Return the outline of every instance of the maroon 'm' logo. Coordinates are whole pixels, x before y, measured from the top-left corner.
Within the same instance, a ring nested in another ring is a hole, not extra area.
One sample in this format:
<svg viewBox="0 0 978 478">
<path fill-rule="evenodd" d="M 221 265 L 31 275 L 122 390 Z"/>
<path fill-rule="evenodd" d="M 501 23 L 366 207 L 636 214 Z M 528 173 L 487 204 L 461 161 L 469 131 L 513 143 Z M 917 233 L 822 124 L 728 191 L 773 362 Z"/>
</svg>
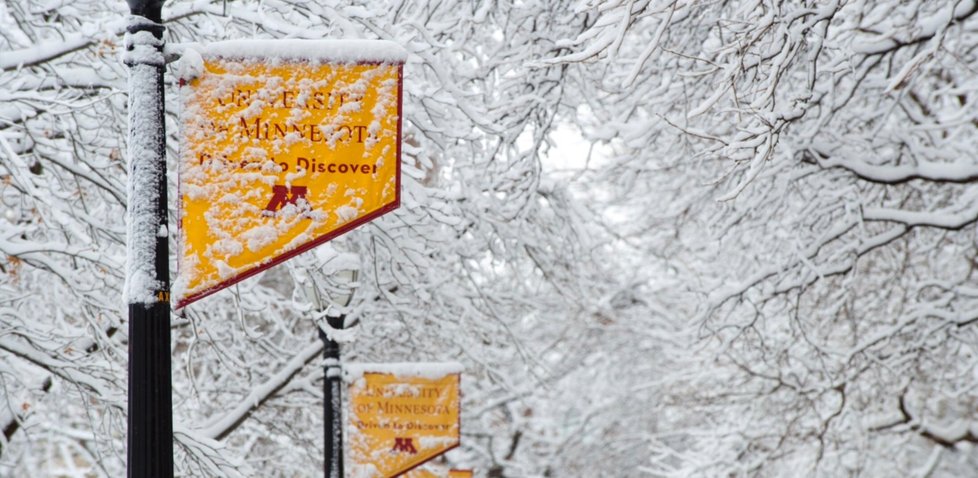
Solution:
<svg viewBox="0 0 978 478">
<path fill-rule="evenodd" d="M 296 205 L 299 199 L 306 200 L 307 187 L 303 186 L 292 186 L 289 188 L 284 185 L 273 185 L 272 196 L 265 208 L 265 214 L 269 215 L 279 210 L 287 204 Z"/>
<path fill-rule="evenodd" d="M 413 443 L 413 438 L 408 438 L 396 437 L 394 445 L 392 451 L 397 452 L 403 452 L 412 454 L 416 454 L 418 453 Z"/>
</svg>

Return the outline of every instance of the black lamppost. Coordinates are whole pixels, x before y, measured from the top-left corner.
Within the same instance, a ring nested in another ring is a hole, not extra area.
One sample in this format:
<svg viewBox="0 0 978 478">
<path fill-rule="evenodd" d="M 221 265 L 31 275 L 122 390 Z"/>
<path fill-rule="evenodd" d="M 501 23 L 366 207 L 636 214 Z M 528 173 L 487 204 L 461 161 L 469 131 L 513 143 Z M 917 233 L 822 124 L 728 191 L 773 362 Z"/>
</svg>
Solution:
<svg viewBox="0 0 978 478">
<path fill-rule="evenodd" d="M 317 333 L 324 344 L 323 356 L 324 362 L 324 478 L 343 478 L 343 452 L 341 376 L 340 347 L 338 342 L 331 339 L 324 328 L 320 327 Z M 324 303 L 319 290 L 310 278 L 306 284 L 306 294 L 317 312 L 325 315 L 326 325 L 333 330 L 341 330 L 345 328 L 345 314 L 341 312 L 352 300 L 355 291 L 358 274 L 357 270 L 343 270 L 334 274 L 335 280 L 326 291 L 328 303 Z"/>
<path fill-rule="evenodd" d="M 129 334 L 127 471 L 129 478 L 171 478 L 173 474 L 173 450 L 168 247 L 163 72 L 165 63 L 163 53 L 162 0 L 127 0 L 132 15 L 127 29 L 125 62 L 129 69 L 129 114 L 127 212 L 127 261 L 125 294 L 128 304 Z"/>
<path fill-rule="evenodd" d="M 323 356 L 324 360 L 324 383 L 323 387 L 324 395 L 324 478 L 343 478 L 343 453 L 341 380 L 340 347 L 336 341 L 329 339 L 325 331 L 320 327 L 319 335 L 324 344 Z M 327 315 L 327 320 L 330 327 L 334 329 L 342 329 L 345 315 L 331 316 Z"/>
</svg>

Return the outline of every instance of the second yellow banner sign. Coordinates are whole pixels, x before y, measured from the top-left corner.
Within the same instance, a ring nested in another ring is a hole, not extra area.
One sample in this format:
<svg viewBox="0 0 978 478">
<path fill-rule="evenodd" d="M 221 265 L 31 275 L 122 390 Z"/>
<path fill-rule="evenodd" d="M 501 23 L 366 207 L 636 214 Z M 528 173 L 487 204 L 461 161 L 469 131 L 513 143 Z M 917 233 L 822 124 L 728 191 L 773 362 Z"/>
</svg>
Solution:
<svg viewBox="0 0 978 478">
<path fill-rule="evenodd" d="M 416 364 L 357 364 L 344 366 L 344 376 L 349 385 L 349 407 L 347 433 L 348 465 L 353 476 L 377 478 L 393 478 L 460 445 L 460 396 L 459 392 L 461 365 L 452 363 L 420 363 Z"/>
</svg>

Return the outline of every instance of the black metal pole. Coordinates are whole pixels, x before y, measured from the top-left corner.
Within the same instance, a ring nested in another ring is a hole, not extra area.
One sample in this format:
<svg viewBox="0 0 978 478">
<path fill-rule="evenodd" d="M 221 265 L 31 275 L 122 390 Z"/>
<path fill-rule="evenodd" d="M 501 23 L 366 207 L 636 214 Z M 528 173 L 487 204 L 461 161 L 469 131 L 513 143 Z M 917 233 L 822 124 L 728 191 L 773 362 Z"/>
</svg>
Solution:
<svg viewBox="0 0 978 478">
<path fill-rule="evenodd" d="M 168 246 L 163 77 L 164 64 L 163 49 L 162 0 L 127 0 L 132 16 L 127 30 L 125 62 L 129 68 L 129 122 L 126 297 L 128 302 L 129 332 L 127 474 L 129 478 L 173 478 L 173 451 Z"/>
<path fill-rule="evenodd" d="M 343 454 L 341 381 L 340 346 L 336 341 L 331 340 L 323 330 L 319 328 L 319 335 L 324 344 L 323 354 L 324 360 L 324 433 L 325 451 L 324 474 L 325 478 L 343 478 Z M 328 325 L 335 329 L 342 329 L 345 317 L 341 315 L 337 317 L 327 316 Z"/>
</svg>

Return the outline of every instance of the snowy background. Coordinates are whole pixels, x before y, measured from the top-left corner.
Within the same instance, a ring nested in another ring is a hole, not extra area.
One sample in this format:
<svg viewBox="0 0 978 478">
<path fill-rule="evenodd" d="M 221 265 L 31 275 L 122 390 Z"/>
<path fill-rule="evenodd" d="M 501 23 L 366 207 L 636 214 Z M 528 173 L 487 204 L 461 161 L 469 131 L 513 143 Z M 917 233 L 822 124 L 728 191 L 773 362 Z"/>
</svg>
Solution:
<svg viewBox="0 0 978 478">
<path fill-rule="evenodd" d="M 289 263 L 200 301 L 172 320 L 176 468 L 181 476 L 319 476 L 322 464 L 322 374 L 316 310 L 304 291 L 328 288 L 335 271 L 353 264 L 360 269 L 357 295 L 344 312 L 355 327 L 344 347 L 344 361 L 458 361 L 464 365 L 462 443 L 446 462 L 487 477 L 876 476 L 970 476 L 978 466 L 978 62 L 978 2 L 973 0 L 725 1 L 662 0 L 406 1 L 169 0 L 163 11 L 169 45 L 232 39 L 385 39 L 405 47 L 402 208 Z M 125 476 L 127 325 L 122 293 L 125 252 L 127 81 L 122 44 L 128 11 L 123 1 L 5 0 L 0 12 L 0 477 Z M 169 181 L 175 190 L 179 107 L 173 65 L 166 74 Z"/>
</svg>

